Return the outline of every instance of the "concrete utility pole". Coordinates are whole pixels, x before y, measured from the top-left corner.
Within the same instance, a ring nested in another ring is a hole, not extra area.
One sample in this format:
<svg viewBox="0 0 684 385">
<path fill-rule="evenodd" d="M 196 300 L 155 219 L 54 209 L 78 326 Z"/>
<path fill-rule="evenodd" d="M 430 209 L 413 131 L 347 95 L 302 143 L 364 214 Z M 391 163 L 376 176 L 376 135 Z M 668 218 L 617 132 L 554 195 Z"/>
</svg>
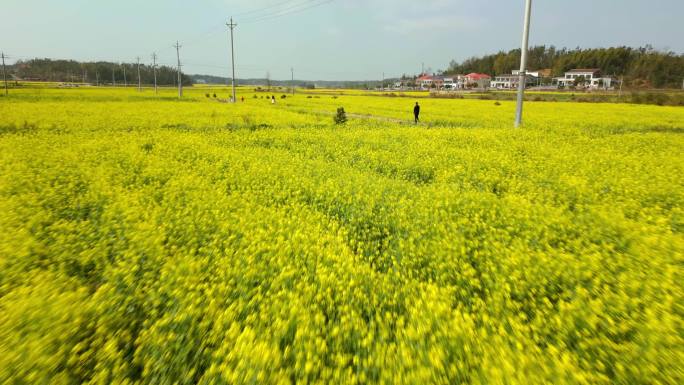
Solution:
<svg viewBox="0 0 684 385">
<path fill-rule="evenodd" d="M 158 93 L 157 82 L 157 77 L 156 70 L 157 66 L 156 62 L 157 58 L 156 52 L 152 54 L 153 61 L 153 65 L 154 81 L 155 95 L 159 94 Z"/>
<path fill-rule="evenodd" d="M 115 78 L 115 73 L 116 67 L 115 65 L 112 69 L 112 75 L 113 87 L 117 86 L 116 85 Z"/>
<path fill-rule="evenodd" d="M 234 48 L 234 35 L 233 31 L 237 26 L 236 22 L 235 24 L 231 16 L 230 23 L 225 24 L 230 28 L 231 50 L 232 73 L 232 102 L 235 103 L 236 101 L 235 76 L 235 71 Z"/>
<path fill-rule="evenodd" d="M 527 63 L 528 49 L 529 33 L 531 13 L 532 0 L 526 0 L 526 4 L 521 52 L 521 63 L 520 67 L 519 78 L 515 124 L 516 128 L 520 127 L 522 123 L 523 103 L 524 93 L 526 86 L 527 73 L 526 69 Z"/>
<path fill-rule="evenodd" d="M 138 91 L 141 92 L 141 82 L 140 65 L 140 57 L 137 57 L 137 66 L 138 84 Z"/>
<path fill-rule="evenodd" d="M 5 61 L 6 55 L 5 57 L 4 52 L 0 53 L 0 54 L 2 58 L 2 67 L 4 86 L 5 90 L 5 94 L 7 97 L 8 93 L 8 87 L 6 73 Z"/>
<path fill-rule="evenodd" d="M 291 88 L 292 94 L 294 97 L 295 91 L 294 74 L 294 70 L 295 69 L 291 68 L 291 73 L 292 77 Z"/>
<path fill-rule="evenodd" d="M 100 72 L 96 71 L 96 86 L 100 87 L 99 86 L 100 84 L 99 81 L 99 73 Z"/>
<path fill-rule="evenodd" d="M 178 41 L 174 47 L 176 48 L 177 52 L 177 61 L 178 65 L 177 69 L 178 77 L 178 95 L 179 99 L 182 98 L 183 89 L 182 88 L 181 69 L 181 65 L 179 53 L 179 48 L 180 50 L 181 46 Z"/>
<path fill-rule="evenodd" d="M 126 64 L 124 63 L 122 63 L 123 71 L 124 83 L 124 87 L 127 87 L 127 83 L 126 68 Z"/>
<path fill-rule="evenodd" d="M 382 76 L 381 90 L 384 92 L 384 84 L 385 74 L 383 71 Z"/>
</svg>

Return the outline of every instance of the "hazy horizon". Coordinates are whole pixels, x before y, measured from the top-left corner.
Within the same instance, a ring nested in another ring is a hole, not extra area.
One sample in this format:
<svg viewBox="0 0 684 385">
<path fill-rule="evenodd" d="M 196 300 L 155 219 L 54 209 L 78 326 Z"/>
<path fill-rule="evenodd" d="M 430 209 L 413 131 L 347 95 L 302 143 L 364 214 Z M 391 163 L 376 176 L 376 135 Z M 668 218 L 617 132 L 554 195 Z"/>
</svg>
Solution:
<svg viewBox="0 0 684 385">
<path fill-rule="evenodd" d="M 156 0 L 141 3 L 123 0 L 114 5 L 75 0 L 67 1 L 8 0 L 3 6 L 4 21 L 0 26 L 0 49 L 10 56 L 10 63 L 20 59 L 47 58 L 89 61 L 135 62 L 138 55 L 144 63 L 150 62 L 152 52 L 158 53 L 162 65 L 176 66 L 176 53 L 172 45 L 178 40 L 181 45 L 181 58 L 184 73 L 230 77 L 230 53 L 226 20 L 233 14 L 238 25 L 235 31 L 236 78 L 264 78 L 267 72 L 276 80 L 290 80 L 290 68 L 295 67 L 295 79 L 313 81 L 365 81 L 389 78 L 420 73 L 423 64 L 433 71 L 446 69 L 450 61 L 519 48 L 524 1 L 486 0 L 476 2 L 467 1 L 343 0 L 208 0 L 192 3 L 176 0 L 163 2 Z M 534 1 L 530 44 L 572 48 L 651 45 L 656 49 L 684 52 L 684 26 L 675 19 L 684 13 L 684 2 L 671 0 L 622 1 L 617 8 L 614 1 L 577 0 L 571 4 L 559 1 Z"/>
</svg>

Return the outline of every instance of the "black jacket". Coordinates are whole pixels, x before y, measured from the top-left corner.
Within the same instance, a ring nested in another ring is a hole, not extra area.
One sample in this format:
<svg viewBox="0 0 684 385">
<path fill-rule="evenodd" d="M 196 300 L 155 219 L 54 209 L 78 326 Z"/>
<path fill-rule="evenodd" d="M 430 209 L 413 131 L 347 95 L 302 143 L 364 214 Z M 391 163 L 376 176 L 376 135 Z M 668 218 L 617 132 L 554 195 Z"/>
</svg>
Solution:
<svg viewBox="0 0 684 385">
<path fill-rule="evenodd" d="M 418 105 L 417 104 L 414 108 L 414 114 L 417 115 L 420 113 L 420 106 Z"/>
</svg>

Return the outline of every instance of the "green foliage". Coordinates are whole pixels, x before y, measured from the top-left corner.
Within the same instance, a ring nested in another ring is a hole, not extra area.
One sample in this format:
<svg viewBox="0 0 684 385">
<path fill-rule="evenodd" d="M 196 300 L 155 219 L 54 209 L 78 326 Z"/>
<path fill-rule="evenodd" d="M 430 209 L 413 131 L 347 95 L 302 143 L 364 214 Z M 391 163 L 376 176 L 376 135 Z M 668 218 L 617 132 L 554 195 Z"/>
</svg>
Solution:
<svg viewBox="0 0 684 385">
<path fill-rule="evenodd" d="M 680 88 L 684 77 L 684 54 L 658 51 L 649 46 L 640 48 L 620 47 L 589 49 L 558 49 L 553 46 L 537 46 L 530 49 L 528 60 L 528 69 L 552 69 L 555 76 L 561 76 L 564 72 L 574 68 L 600 68 L 605 75 L 624 76 L 627 85 L 635 87 Z M 461 63 L 451 62 L 448 73 L 465 73 L 476 72 L 492 74 L 506 74 L 515 69 L 519 68 L 520 54 L 520 49 L 515 49 L 507 52 L 500 52 L 496 54 L 470 58 Z"/>
<path fill-rule="evenodd" d="M 334 118 L 334 122 L 339 125 L 347 122 L 347 118 L 346 113 L 343 107 L 339 107 Z"/>
<path fill-rule="evenodd" d="M 114 78 L 118 86 L 124 84 L 124 66 L 126 66 L 126 78 L 129 85 L 137 84 L 137 63 L 85 62 L 79 62 L 71 60 L 33 59 L 29 60 L 20 60 L 14 65 L 9 70 L 20 78 L 45 81 L 82 83 L 84 72 L 87 76 L 86 81 L 95 84 L 99 76 L 99 84 L 112 84 Z M 177 84 L 177 69 L 166 66 L 157 66 L 157 85 L 172 85 Z M 150 65 L 140 64 L 141 83 L 148 85 L 154 83 L 154 68 Z M 192 85 L 192 79 L 188 76 L 181 73 L 183 85 Z"/>
<path fill-rule="evenodd" d="M 583 87 L 587 82 L 586 78 L 582 75 L 574 79 L 573 83 L 575 87 Z"/>
</svg>

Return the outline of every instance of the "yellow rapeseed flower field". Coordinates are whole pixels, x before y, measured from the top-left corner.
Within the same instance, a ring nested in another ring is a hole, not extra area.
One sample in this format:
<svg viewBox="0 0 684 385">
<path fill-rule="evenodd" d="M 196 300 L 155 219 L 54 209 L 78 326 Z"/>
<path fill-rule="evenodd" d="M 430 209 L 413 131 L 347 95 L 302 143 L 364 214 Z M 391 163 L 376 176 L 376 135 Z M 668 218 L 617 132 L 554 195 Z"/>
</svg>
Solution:
<svg viewBox="0 0 684 385">
<path fill-rule="evenodd" d="M 684 382 L 684 108 L 621 104 L 528 102 L 524 129 L 512 129 L 513 102 L 420 98 L 423 123 L 411 124 L 414 99 L 320 92 L 280 97 L 273 106 L 262 93 L 241 87 L 236 105 L 220 102 L 229 97 L 226 88 L 186 89 L 186 98 L 178 102 L 172 89 L 154 93 L 120 89 L 19 89 L 0 99 L 0 384 L 680 384 Z M 333 114 L 342 105 L 349 115 L 346 125 L 334 125 Z"/>
</svg>

